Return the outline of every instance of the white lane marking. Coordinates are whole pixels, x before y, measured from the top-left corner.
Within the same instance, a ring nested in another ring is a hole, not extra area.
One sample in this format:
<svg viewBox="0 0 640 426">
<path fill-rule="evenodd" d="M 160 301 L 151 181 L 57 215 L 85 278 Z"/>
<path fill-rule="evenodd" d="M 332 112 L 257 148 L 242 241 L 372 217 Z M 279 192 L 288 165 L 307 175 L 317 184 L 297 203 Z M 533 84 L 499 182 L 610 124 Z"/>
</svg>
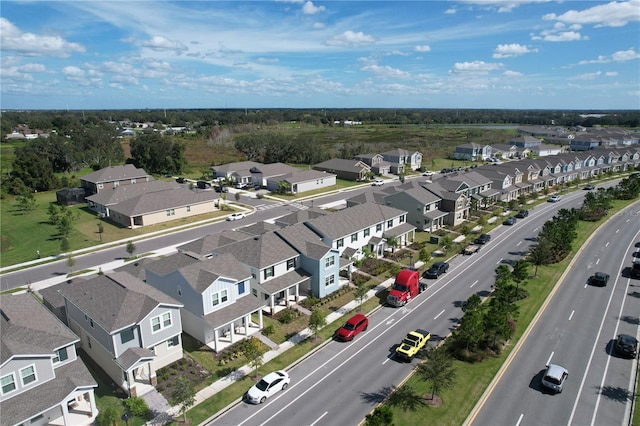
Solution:
<svg viewBox="0 0 640 426">
<path fill-rule="evenodd" d="M 386 361 L 383 361 L 382 365 L 386 364 L 386 363 L 392 358 L 388 357 L 384 360 Z"/>
<path fill-rule="evenodd" d="M 503 261 L 503 258 L 502 258 L 496 263 L 499 264 Z"/>
<path fill-rule="evenodd" d="M 522 241 L 518 242 L 516 246 L 520 246 L 522 243 Z"/>
<path fill-rule="evenodd" d="M 325 413 L 320 416 L 317 420 L 310 424 L 312 425 L 309 426 L 313 426 L 319 421 L 327 414 L 328 414 L 328 411 L 325 412 Z"/>
<path fill-rule="evenodd" d="M 516 424 L 516 426 L 519 426 L 524 416 L 524 414 L 521 414 Z"/>
<path fill-rule="evenodd" d="M 470 285 L 470 289 L 471 288 L 476 285 L 479 281 L 477 280 L 472 284 Z"/>
<path fill-rule="evenodd" d="M 445 311 L 444 308 L 439 314 L 434 317 L 434 321 L 435 320 L 442 315 Z"/>
<path fill-rule="evenodd" d="M 597 259 L 596 261 L 596 265 L 598 265 L 600 260 L 601 259 Z"/>
<path fill-rule="evenodd" d="M 554 352 L 551 352 L 551 353 L 548 359 L 546 364 L 547 366 L 549 365 L 554 354 Z"/>
<path fill-rule="evenodd" d="M 617 228 L 616 233 L 619 233 L 620 229 L 618 229 Z"/>
<path fill-rule="evenodd" d="M 387 321 L 386 320 L 386 325 L 389 325 L 393 323 L 395 319 L 392 318 L 390 319 Z"/>
<path fill-rule="evenodd" d="M 605 245 L 605 247 L 608 247 L 610 243 L 608 241 Z"/>
<path fill-rule="evenodd" d="M 570 315 L 568 319 L 568 321 L 571 321 L 573 316 L 575 312 L 575 310 L 573 310 Z"/>
</svg>

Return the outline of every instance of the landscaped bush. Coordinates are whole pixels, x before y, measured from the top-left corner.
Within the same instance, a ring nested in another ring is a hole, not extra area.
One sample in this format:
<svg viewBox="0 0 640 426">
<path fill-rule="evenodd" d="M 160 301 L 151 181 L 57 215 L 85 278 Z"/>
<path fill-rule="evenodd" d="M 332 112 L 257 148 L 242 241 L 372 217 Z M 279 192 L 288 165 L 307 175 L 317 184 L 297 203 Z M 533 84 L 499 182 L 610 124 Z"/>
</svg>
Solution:
<svg viewBox="0 0 640 426">
<path fill-rule="evenodd" d="M 129 412 L 133 415 L 137 417 L 147 418 L 150 413 L 149 407 L 144 399 L 139 397 L 129 398 L 124 401 L 124 402 Z"/>
</svg>

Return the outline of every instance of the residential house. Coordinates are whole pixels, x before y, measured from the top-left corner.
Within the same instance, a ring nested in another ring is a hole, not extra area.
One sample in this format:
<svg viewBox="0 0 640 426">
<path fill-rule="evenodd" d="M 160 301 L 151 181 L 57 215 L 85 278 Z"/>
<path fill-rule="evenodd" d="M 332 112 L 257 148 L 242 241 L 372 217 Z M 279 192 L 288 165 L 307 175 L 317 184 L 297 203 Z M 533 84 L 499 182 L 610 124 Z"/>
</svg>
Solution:
<svg viewBox="0 0 640 426">
<path fill-rule="evenodd" d="M 251 294 L 251 273 L 230 252 L 208 257 L 182 250 L 146 265 L 146 279 L 148 284 L 181 302 L 181 316 L 183 331 L 209 346 L 217 352 L 234 343 L 250 336 L 263 329 L 262 310 L 265 302 Z M 257 323 L 253 322 L 252 315 L 256 315 Z"/>
<path fill-rule="evenodd" d="M 243 174 L 243 171 L 249 171 L 253 167 L 259 166 L 262 164 L 257 162 L 251 161 L 242 161 L 215 166 L 211 166 L 210 168 L 212 175 L 215 179 L 232 180 L 232 176 L 235 172 L 239 172 L 239 174 Z"/>
<path fill-rule="evenodd" d="M 466 195 L 467 185 L 462 183 L 451 180 L 435 179 L 434 180 L 425 182 L 424 188 L 431 192 L 440 198 L 440 210 L 448 213 L 444 218 L 445 225 L 456 226 L 461 224 L 468 218 L 471 205 L 470 197 Z"/>
<path fill-rule="evenodd" d="M 564 148 L 562 146 L 558 145 L 540 144 L 535 147 L 531 148 L 531 152 L 537 157 L 540 157 L 554 155 L 558 155 L 564 152 Z"/>
<path fill-rule="evenodd" d="M 440 209 L 441 198 L 433 192 L 429 191 L 423 187 L 423 183 L 412 180 L 397 188 L 396 192 L 386 195 L 382 204 L 406 211 L 407 213 L 407 223 L 414 225 L 419 231 L 433 232 L 441 228 L 445 223 L 445 219 L 448 213 Z"/>
<path fill-rule="evenodd" d="M 336 175 L 337 178 L 353 181 L 366 181 L 372 172 L 371 167 L 362 161 L 336 158 L 317 164 L 312 167 L 315 170 L 327 172 Z"/>
<path fill-rule="evenodd" d="M 396 174 L 402 174 L 409 170 L 417 170 L 421 168 L 423 157 L 421 153 L 416 151 L 412 152 L 404 149 L 394 149 L 392 150 L 381 153 L 385 161 L 390 162 L 390 172 Z"/>
<path fill-rule="evenodd" d="M 465 143 L 467 144 L 457 145 L 453 154 L 453 158 L 461 160 L 474 161 L 483 161 L 488 159 L 494 155 L 492 149 L 491 145 L 483 145 L 476 143 Z"/>
<path fill-rule="evenodd" d="M 138 183 L 152 181 L 153 177 L 149 175 L 142 169 L 137 168 L 131 164 L 116 166 L 110 166 L 91 173 L 80 178 L 81 187 L 85 189 L 86 197 L 100 192 L 104 190 L 116 188 L 121 186 L 134 185 Z"/>
<path fill-rule="evenodd" d="M 499 157 L 503 159 L 517 159 L 524 158 L 528 157 L 530 152 L 531 152 L 531 148 L 527 147 L 520 147 L 516 145 L 504 144 L 492 144 L 492 151 L 495 157 Z"/>
<path fill-rule="evenodd" d="M 142 395 L 157 383 L 157 370 L 183 358 L 181 337 L 182 327 L 180 309 L 183 305 L 178 301 L 126 272 L 114 272 L 87 279 L 78 279 L 56 285 L 40 292 L 43 298 L 59 312 L 64 312 L 66 323 L 80 338 L 82 348 L 110 377 L 116 385 L 133 397 Z"/>
<path fill-rule="evenodd" d="M 456 182 L 459 184 L 449 184 L 455 191 L 464 195 L 471 203 L 475 202 L 484 207 L 492 204 L 499 199 L 500 191 L 493 188 L 493 181 L 481 173 L 480 170 L 490 169 L 494 165 L 489 165 L 478 168 L 465 172 L 456 172 L 447 174 L 438 178 L 442 182 Z M 440 209 L 445 210 L 444 207 Z"/>
<path fill-rule="evenodd" d="M 500 195 L 496 197 L 500 201 L 508 202 L 508 201 L 519 198 L 519 188 L 514 185 L 515 176 L 513 174 L 506 170 L 495 167 L 498 165 L 492 165 L 490 166 L 486 166 L 478 169 L 482 176 L 492 180 L 491 188 L 500 192 Z M 465 185 L 455 189 L 458 193 L 466 189 Z"/>
<path fill-rule="evenodd" d="M 526 148 L 533 149 L 538 146 L 542 143 L 541 139 L 528 135 L 523 135 L 513 138 L 508 141 L 508 144 L 516 146 L 520 148 Z"/>
<path fill-rule="evenodd" d="M 355 160 L 361 161 L 368 165 L 371 169 L 372 173 L 379 175 L 386 175 L 390 173 L 390 163 L 384 160 L 384 157 L 380 154 L 361 154 L 354 157 Z"/>
<path fill-rule="evenodd" d="M 296 194 L 331 187 L 336 185 L 336 175 L 324 171 L 312 170 L 298 170 L 270 179 L 266 179 L 266 188 L 273 192 L 278 192 L 283 182 L 288 187 L 291 193 Z"/>
<path fill-rule="evenodd" d="M 94 390 L 98 385 L 83 362 L 78 356 L 75 345 L 80 339 L 50 312 L 30 293 L 25 292 L 20 294 L 5 294 L 0 299 L 0 328 L 2 336 L 2 348 L 0 352 L 0 422 L 1 426 L 25 425 L 94 425 L 98 412 Z"/>
</svg>

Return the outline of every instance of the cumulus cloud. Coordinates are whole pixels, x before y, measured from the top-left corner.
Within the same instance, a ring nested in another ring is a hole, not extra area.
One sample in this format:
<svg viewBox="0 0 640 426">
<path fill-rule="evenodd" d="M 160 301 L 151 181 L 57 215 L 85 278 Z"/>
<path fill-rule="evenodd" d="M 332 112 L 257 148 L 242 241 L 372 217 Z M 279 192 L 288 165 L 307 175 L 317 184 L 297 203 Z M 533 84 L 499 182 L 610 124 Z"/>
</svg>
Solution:
<svg viewBox="0 0 640 426">
<path fill-rule="evenodd" d="M 275 63 L 279 62 L 279 59 L 277 58 L 266 58 L 262 57 L 257 59 L 257 62 L 262 63 Z"/>
<path fill-rule="evenodd" d="M 142 43 L 142 45 L 156 51 L 173 51 L 179 54 L 188 50 L 188 47 L 179 41 L 170 40 L 165 37 L 161 36 L 155 36 L 148 40 Z"/>
<path fill-rule="evenodd" d="M 41 73 L 46 72 L 46 68 L 45 65 L 37 63 L 29 63 L 18 67 L 19 72 L 30 73 Z"/>
<path fill-rule="evenodd" d="M 527 53 L 537 52 L 539 49 L 530 49 L 526 46 L 518 44 L 501 44 L 496 47 L 493 54 L 493 58 L 499 59 L 502 58 L 507 58 L 520 56 Z"/>
<path fill-rule="evenodd" d="M 580 30 L 582 25 L 576 24 L 567 27 L 564 23 L 558 22 L 553 27 L 553 28 L 541 31 L 539 35 L 532 35 L 532 40 L 540 40 L 552 42 L 560 42 L 582 40 L 588 40 L 588 37 L 582 36 L 578 30 Z"/>
<path fill-rule="evenodd" d="M 73 53 L 80 52 L 84 52 L 85 48 L 79 43 L 70 42 L 59 36 L 55 35 L 38 35 L 31 33 L 24 33 L 21 31 L 6 18 L 0 18 L 0 42 L 3 52 L 10 51 L 23 56 L 41 56 L 68 57 Z"/>
<path fill-rule="evenodd" d="M 325 10 L 325 6 L 315 6 L 312 1 L 308 1 L 303 4 L 302 10 L 303 14 L 309 15 L 313 15 L 321 12 Z"/>
<path fill-rule="evenodd" d="M 488 74 L 489 72 L 497 70 L 504 66 L 502 63 L 489 63 L 482 61 L 474 61 L 468 62 L 455 63 L 453 69 L 449 72 L 455 74 L 465 73 Z"/>
<path fill-rule="evenodd" d="M 458 11 L 454 8 L 450 8 L 448 9 L 443 13 L 447 14 L 451 14 L 450 15 L 458 13 L 456 12 Z"/>
<path fill-rule="evenodd" d="M 430 46 L 428 45 L 418 45 L 413 49 L 417 52 L 430 52 L 431 50 Z"/>
<path fill-rule="evenodd" d="M 409 78 L 410 74 L 401 70 L 387 66 L 382 66 L 375 64 L 365 66 L 360 69 L 362 70 L 371 72 L 377 76 L 381 77 L 390 78 Z"/>
<path fill-rule="evenodd" d="M 348 30 L 326 41 L 325 44 L 331 46 L 359 47 L 363 47 L 372 44 L 376 41 L 374 37 L 370 35 L 366 35 L 362 32 L 356 32 Z"/>
<path fill-rule="evenodd" d="M 522 77 L 523 75 L 523 73 L 515 71 L 510 70 L 506 70 L 503 74 L 503 76 L 510 78 Z"/>
<path fill-rule="evenodd" d="M 631 22 L 636 22 L 640 21 L 640 0 L 632 0 L 624 2 L 618 2 L 616 1 L 591 7 L 581 11 L 571 10 L 559 15 L 553 13 L 543 16 L 543 20 L 554 20 L 572 24 L 590 24 L 599 27 L 617 27 L 624 26 Z"/>
<path fill-rule="evenodd" d="M 624 62 L 632 60 L 640 59 L 640 52 L 637 52 L 633 48 L 623 51 L 618 51 L 610 56 L 605 56 L 601 55 L 596 59 L 579 61 L 579 65 L 583 65 L 599 63 Z"/>
<path fill-rule="evenodd" d="M 316 29 L 321 29 L 325 28 L 325 24 L 320 22 L 316 22 L 313 24 L 313 28 Z"/>
<path fill-rule="evenodd" d="M 499 13 L 507 13 L 512 12 L 512 10 L 522 5 L 529 3 L 543 3 L 551 0 L 458 0 L 464 3 L 480 5 L 486 7 L 495 7 Z"/>
<path fill-rule="evenodd" d="M 619 73 L 614 71 L 609 71 L 611 72 L 606 72 L 605 75 L 607 77 L 616 77 L 620 74 Z"/>
<path fill-rule="evenodd" d="M 596 71 L 598 72 L 580 74 L 573 78 L 576 80 L 592 80 L 600 76 L 603 73 L 600 71 Z"/>
</svg>

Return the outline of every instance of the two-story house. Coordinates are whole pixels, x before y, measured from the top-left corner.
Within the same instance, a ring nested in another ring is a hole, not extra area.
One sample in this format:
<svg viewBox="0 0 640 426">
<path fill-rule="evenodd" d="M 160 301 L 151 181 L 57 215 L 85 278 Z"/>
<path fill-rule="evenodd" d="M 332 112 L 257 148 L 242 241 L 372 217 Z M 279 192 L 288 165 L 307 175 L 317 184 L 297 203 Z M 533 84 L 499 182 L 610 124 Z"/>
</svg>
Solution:
<svg viewBox="0 0 640 426">
<path fill-rule="evenodd" d="M 371 167 L 362 161 L 353 159 L 346 159 L 334 158 L 329 160 L 313 165 L 313 169 L 330 173 L 336 175 L 337 178 L 353 181 L 365 181 L 372 172 Z"/>
<path fill-rule="evenodd" d="M 441 228 L 445 223 L 445 217 L 449 214 L 440 209 L 441 198 L 432 192 L 425 189 L 420 182 L 412 180 L 397 188 L 398 190 L 385 196 L 383 203 L 388 206 L 392 206 L 407 212 L 407 223 L 414 225 L 419 230 L 429 232 L 433 232 Z"/>
<path fill-rule="evenodd" d="M 461 160 L 474 161 L 482 161 L 488 159 L 493 156 L 492 146 L 488 145 L 484 145 L 476 143 L 467 143 L 456 146 L 453 154 L 453 158 Z"/>
<path fill-rule="evenodd" d="M 115 384 L 133 396 L 140 396 L 157 384 L 156 370 L 183 358 L 181 337 L 182 327 L 180 309 L 183 304 L 126 272 L 114 272 L 84 280 L 78 279 L 56 285 L 41 292 L 48 305 L 59 311 L 63 310 L 67 325 L 80 337 L 81 347 L 111 378 Z M 59 306 L 56 293 L 62 296 L 63 307 Z"/>
<path fill-rule="evenodd" d="M 98 412 L 94 391 L 98 385 L 81 359 L 77 355 L 75 345 L 80 339 L 32 295 L 26 292 L 21 294 L 3 295 L 0 299 L 0 326 L 2 341 L 0 355 L 0 421 L 1 425 L 93 425 Z"/>
<path fill-rule="evenodd" d="M 81 187 L 85 189 L 85 195 L 88 196 L 98 193 L 103 190 L 116 188 L 120 186 L 131 185 L 138 183 L 152 181 L 153 177 L 149 175 L 142 169 L 137 168 L 131 164 L 116 166 L 110 166 L 84 176 L 80 178 Z"/>
<path fill-rule="evenodd" d="M 249 336 L 262 329 L 262 309 L 266 303 L 251 294 L 251 274 L 231 253 L 224 253 L 206 258 L 197 254 L 182 250 L 145 266 L 147 283 L 182 303 L 181 316 L 183 331 L 211 347 L 217 352 L 232 344 Z M 251 316 L 257 315 L 257 324 L 253 324 Z"/>
<path fill-rule="evenodd" d="M 373 173 L 377 175 L 385 175 L 390 173 L 390 165 L 384 158 L 381 154 L 376 154 L 371 153 L 367 154 L 361 154 L 354 157 L 355 160 L 361 161 L 368 165 Z"/>
<path fill-rule="evenodd" d="M 410 151 L 403 149 L 395 149 L 381 153 L 385 161 L 387 161 L 390 165 L 390 172 L 396 174 L 402 174 L 409 170 L 418 170 L 422 165 L 423 156 L 420 152 L 414 151 Z"/>
</svg>

